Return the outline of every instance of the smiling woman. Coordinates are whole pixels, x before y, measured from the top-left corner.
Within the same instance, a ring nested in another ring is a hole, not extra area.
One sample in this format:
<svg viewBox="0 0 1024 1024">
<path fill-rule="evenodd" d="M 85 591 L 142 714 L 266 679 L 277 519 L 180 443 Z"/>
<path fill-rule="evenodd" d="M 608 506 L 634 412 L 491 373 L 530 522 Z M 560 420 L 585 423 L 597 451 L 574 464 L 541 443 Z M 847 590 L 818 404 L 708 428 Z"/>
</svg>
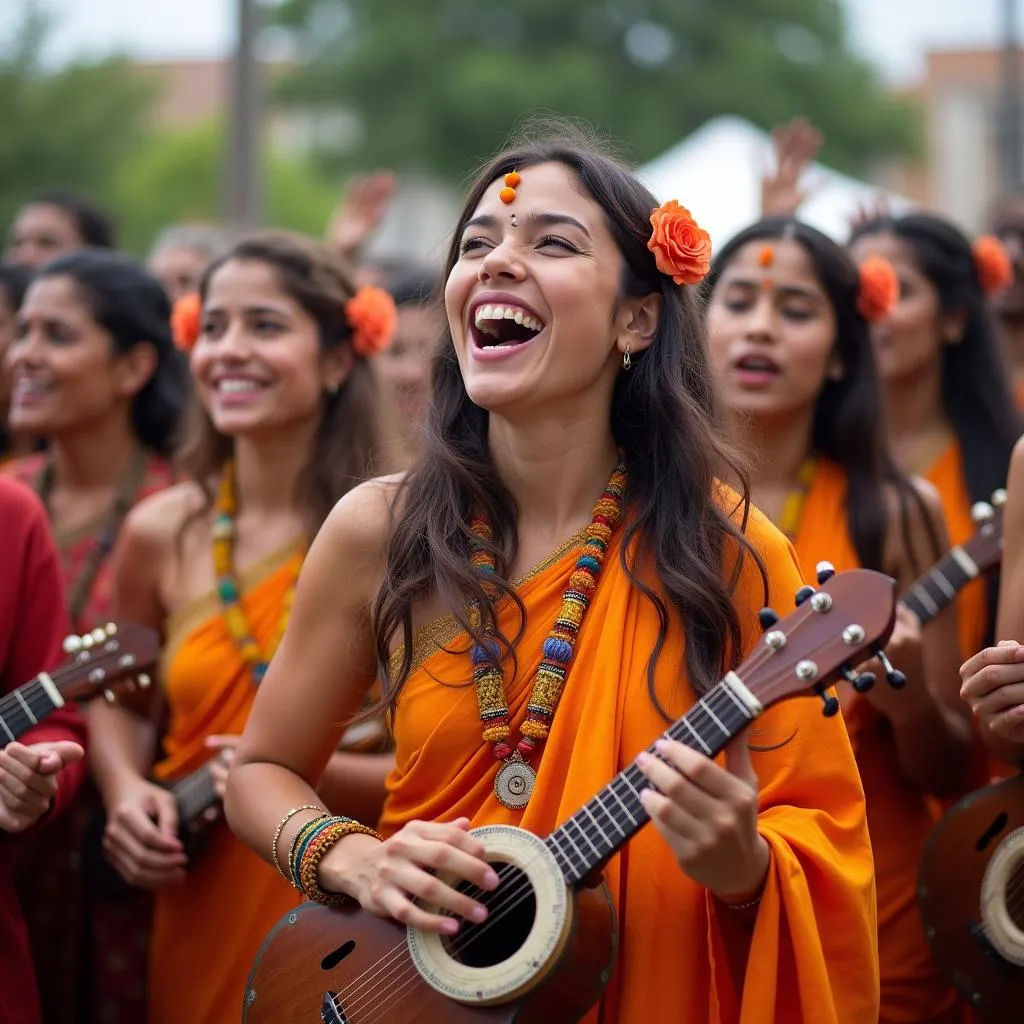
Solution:
<svg viewBox="0 0 1024 1024">
<path fill-rule="evenodd" d="M 734 471 L 729 451 L 717 441 L 697 296 L 660 271 L 651 248 L 653 197 L 622 167 L 578 140 L 559 137 L 509 150 L 482 169 L 467 198 L 445 266 L 448 337 L 436 355 L 423 458 L 407 476 L 363 484 L 339 503 L 316 540 L 296 593 L 294 616 L 257 699 L 228 788 L 228 816 L 240 836 L 314 900 L 356 899 L 366 912 L 417 927 L 420 936 L 461 934 L 487 917 L 502 883 L 474 826 L 513 825 L 546 836 L 682 714 L 758 641 L 756 611 L 769 595 L 788 605 L 800 577 L 785 539 L 718 479 Z M 635 1024 L 663 1004 L 684 1020 L 868 1022 L 877 1014 L 872 879 L 862 796 L 848 739 L 838 718 L 821 721 L 807 702 L 768 711 L 769 727 L 795 738 L 787 748 L 752 754 L 739 739 L 718 763 L 674 741 L 658 746 L 663 759 L 639 757 L 634 822 L 655 821 L 605 871 L 621 934 L 611 982 L 559 1019 Z M 377 679 L 391 705 L 397 753 L 378 834 L 358 823 L 352 803 L 331 819 L 313 788 L 346 720 Z M 309 952 L 319 980 L 299 992 L 292 1015 L 341 1014 L 322 952 Z M 417 1012 L 432 997 L 413 973 L 401 1003 Z M 376 1020 L 405 1019 L 386 1009 L 391 993 L 368 985 Z M 257 983 L 250 1013 L 277 1020 Z M 461 1019 L 447 1001 L 428 1021 Z M 813 783 L 805 784 L 798 764 L 814 763 Z M 595 941 L 610 940 L 607 918 Z"/>
</svg>

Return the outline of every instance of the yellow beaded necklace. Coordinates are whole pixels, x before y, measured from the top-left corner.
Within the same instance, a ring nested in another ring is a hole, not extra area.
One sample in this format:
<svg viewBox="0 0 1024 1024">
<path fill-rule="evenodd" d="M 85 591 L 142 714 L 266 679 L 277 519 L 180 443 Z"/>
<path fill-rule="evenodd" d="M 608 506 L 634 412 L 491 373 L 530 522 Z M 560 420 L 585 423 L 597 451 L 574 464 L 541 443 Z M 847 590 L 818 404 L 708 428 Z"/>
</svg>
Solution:
<svg viewBox="0 0 1024 1024">
<path fill-rule="evenodd" d="M 809 456 L 802 461 L 797 473 L 797 484 L 788 491 L 777 523 L 778 527 L 791 541 L 795 541 L 800 526 L 807 497 L 813 481 L 816 468 L 816 458 Z"/>
<path fill-rule="evenodd" d="M 280 621 L 272 643 L 266 652 L 262 651 L 252 632 L 251 626 L 241 604 L 241 588 L 234 566 L 234 550 L 236 535 L 236 515 L 237 507 L 234 464 L 232 459 L 225 463 L 221 476 L 213 529 L 213 564 L 217 582 L 217 590 L 223 609 L 223 617 L 229 633 L 238 647 L 244 661 L 250 666 L 254 683 L 259 685 L 286 629 L 290 616 L 298 573 L 283 597 Z"/>
</svg>

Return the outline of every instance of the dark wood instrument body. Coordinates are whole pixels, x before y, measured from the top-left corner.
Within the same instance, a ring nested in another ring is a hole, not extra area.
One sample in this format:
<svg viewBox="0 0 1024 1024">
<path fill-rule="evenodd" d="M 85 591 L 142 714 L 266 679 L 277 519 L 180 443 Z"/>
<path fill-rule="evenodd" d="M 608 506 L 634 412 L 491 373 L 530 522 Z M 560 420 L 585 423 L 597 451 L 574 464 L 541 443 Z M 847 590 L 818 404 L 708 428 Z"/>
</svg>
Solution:
<svg viewBox="0 0 1024 1024">
<path fill-rule="evenodd" d="M 919 874 L 918 897 L 924 926 L 936 960 L 983 1020 L 995 1024 L 1024 1019 L 1024 969 L 1006 961 L 981 933 L 981 893 L 985 872 L 1000 843 L 1013 831 L 1024 826 L 1024 776 L 1018 776 L 978 790 L 955 804 L 937 825 L 925 847 Z"/>
<path fill-rule="evenodd" d="M 605 885 L 575 893 L 576 912 L 571 935 L 561 956 L 539 986 L 517 1001 L 497 1006 L 477 1007 L 455 1003 L 428 986 L 417 974 L 405 948 L 405 928 L 396 922 L 373 917 L 354 904 L 334 910 L 306 902 L 281 920 L 264 941 L 247 982 L 243 1024 L 283 1024 L 288 1021 L 318 1023 L 325 992 L 339 993 L 347 1024 L 549 1024 L 570 1024 L 581 1019 L 598 999 L 613 970 L 617 946 L 615 909 Z M 322 960 L 354 939 L 355 947 L 336 967 L 324 969 Z M 372 998 L 368 981 L 377 969 L 373 965 L 388 959 Z M 390 959 L 395 946 L 402 948 L 399 961 Z M 346 989 L 356 994 L 346 1003 L 344 996 Z"/>
</svg>

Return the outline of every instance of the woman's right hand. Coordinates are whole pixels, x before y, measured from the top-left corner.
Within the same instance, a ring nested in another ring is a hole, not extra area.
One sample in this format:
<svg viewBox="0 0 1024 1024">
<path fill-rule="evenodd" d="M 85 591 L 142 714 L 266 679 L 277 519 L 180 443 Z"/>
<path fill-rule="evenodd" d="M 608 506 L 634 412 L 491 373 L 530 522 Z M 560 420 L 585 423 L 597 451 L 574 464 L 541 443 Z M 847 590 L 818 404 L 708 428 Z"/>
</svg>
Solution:
<svg viewBox="0 0 1024 1024">
<path fill-rule="evenodd" d="M 324 857 L 319 866 L 320 886 L 327 891 L 346 893 L 358 901 L 363 909 L 376 916 L 393 918 L 409 927 L 446 934 L 458 932 L 457 918 L 427 912 L 414 901 L 421 899 L 477 924 L 486 918 L 487 912 L 484 906 L 439 880 L 435 872 L 449 873 L 486 891 L 494 890 L 499 884 L 498 876 L 487 862 L 484 843 L 469 834 L 469 819 L 462 818 L 450 823 L 412 821 L 383 843 L 363 835 L 352 835 L 339 842 Z"/>
<path fill-rule="evenodd" d="M 182 843 L 178 837 L 178 817 L 175 799 L 170 792 L 139 776 L 134 776 L 118 786 L 108 804 L 108 819 L 103 840 L 103 847 L 108 860 L 130 886 L 148 889 L 157 889 L 184 882 L 187 861 Z"/>
</svg>

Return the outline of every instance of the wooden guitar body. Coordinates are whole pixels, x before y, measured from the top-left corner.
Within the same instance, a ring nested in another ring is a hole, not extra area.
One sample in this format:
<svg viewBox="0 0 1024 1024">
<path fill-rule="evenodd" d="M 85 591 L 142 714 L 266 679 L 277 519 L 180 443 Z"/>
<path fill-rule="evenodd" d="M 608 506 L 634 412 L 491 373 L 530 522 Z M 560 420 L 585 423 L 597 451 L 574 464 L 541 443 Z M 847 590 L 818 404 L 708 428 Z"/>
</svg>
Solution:
<svg viewBox="0 0 1024 1024">
<path fill-rule="evenodd" d="M 596 1003 L 613 969 L 616 949 L 616 918 L 609 891 L 603 886 L 570 893 L 574 902 L 573 923 L 561 953 L 537 986 L 515 1002 L 486 1006 L 457 1004 L 426 983 L 417 972 L 408 951 L 405 928 L 394 921 L 373 917 L 354 904 L 334 910 L 306 902 L 282 919 L 264 941 L 248 980 L 243 1013 L 243 1024 L 282 1024 L 287 1021 L 335 1024 L 501 1024 L 567 1024 L 577 1021 Z"/>
<path fill-rule="evenodd" d="M 926 845 L 919 874 L 918 898 L 925 930 L 938 963 L 984 1021 L 994 1024 L 1024 1019 L 1024 776 L 1018 776 L 975 791 L 954 805 L 940 821 Z"/>
</svg>

